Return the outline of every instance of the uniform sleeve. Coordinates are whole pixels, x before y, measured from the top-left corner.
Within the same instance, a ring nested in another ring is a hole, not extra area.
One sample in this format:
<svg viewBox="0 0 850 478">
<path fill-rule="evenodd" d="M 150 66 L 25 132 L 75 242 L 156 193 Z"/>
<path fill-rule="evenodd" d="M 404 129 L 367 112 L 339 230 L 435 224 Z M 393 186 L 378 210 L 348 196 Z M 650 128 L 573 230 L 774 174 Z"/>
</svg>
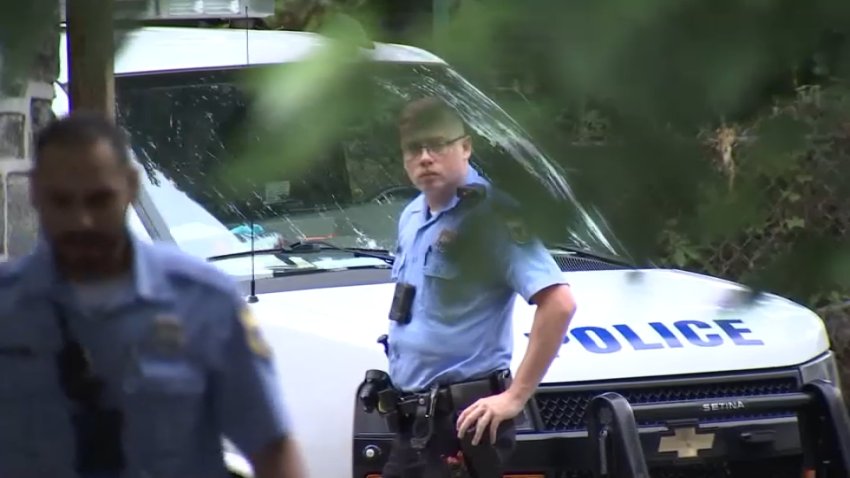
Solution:
<svg viewBox="0 0 850 478">
<path fill-rule="evenodd" d="M 250 455 L 258 451 L 269 442 L 287 435 L 290 431 L 290 422 L 282 395 L 282 390 L 273 361 L 271 348 L 264 340 L 249 307 L 238 296 L 231 303 L 219 358 L 214 381 L 214 399 L 217 406 L 217 414 L 225 435 L 243 452 Z"/>
<path fill-rule="evenodd" d="M 528 233 L 524 225 L 520 219 L 510 217 L 503 220 L 495 230 L 498 258 L 506 281 L 512 289 L 518 293 L 530 305 L 532 297 L 538 292 L 550 286 L 560 284 L 568 284 L 561 270 L 541 241 Z"/>
</svg>

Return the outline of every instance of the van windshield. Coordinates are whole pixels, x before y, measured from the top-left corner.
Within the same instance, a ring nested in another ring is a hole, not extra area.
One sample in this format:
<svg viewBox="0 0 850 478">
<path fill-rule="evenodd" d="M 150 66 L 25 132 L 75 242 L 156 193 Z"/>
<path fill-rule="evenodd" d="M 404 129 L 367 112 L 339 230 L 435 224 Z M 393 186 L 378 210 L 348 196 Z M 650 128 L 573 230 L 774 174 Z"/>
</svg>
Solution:
<svg viewBox="0 0 850 478">
<path fill-rule="evenodd" d="M 513 120 L 481 92 L 448 67 L 440 64 L 381 63 L 368 71 L 369 99 L 354 118 L 349 118 L 307 162 L 294 167 L 286 161 L 286 150 L 266 151 L 262 174 L 247 179 L 240 176 L 224 179 L 210 173 L 228 162 L 238 160 L 247 137 L 256 142 L 274 132 L 251 131 L 247 119 L 255 99 L 242 80 L 250 68 L 138 75 L 116 78 L 117 119 L 131 136 L 135 156 L 145 171 L 144 194 L 160 218 L 158 236 L 173 239 L 182 249 L 204 258 L 270 247 L 282 241 L 322 240 L 335 246 L 392 251 L 396 242 L 397 220 L 403 207 L 418 194 L 405 174 L 396 132 L 396 114 L 407 100 L 425 95 L 436 95 L 460 107 L 473 137 L 472 165 L 482 175 L 509 193 L 530 194 L 550 211 L 567 211 L 550 218 L 559 228 L 543 239 L 550 244 L 560 244 L 608 255 L 619 255 L 603 231 L 602 222 L 591 218 L 574 198 L 562 169 L 549 160 Z M 253 247 L 246 239 L 254 233 Z"/>
</svg>

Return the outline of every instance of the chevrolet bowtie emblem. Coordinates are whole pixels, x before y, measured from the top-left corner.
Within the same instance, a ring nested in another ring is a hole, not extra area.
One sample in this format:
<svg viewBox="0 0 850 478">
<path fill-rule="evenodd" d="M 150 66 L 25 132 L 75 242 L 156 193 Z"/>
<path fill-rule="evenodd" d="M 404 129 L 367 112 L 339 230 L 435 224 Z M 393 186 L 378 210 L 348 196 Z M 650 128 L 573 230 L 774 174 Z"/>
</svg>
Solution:
<svg viewBox="0 0 850 478">
<path fill-rule="evenodd" d="M 674 430 L 674 434 L 661 437 L 658 450 L 660 453 L 671 452 L 676 452 L 679 458 L 697 457 L 699 450 L 707 450 L 712 448 L 714 443 L 714 433 L 698 434 L 695 428 L 679 428 Z"/>
</svg>

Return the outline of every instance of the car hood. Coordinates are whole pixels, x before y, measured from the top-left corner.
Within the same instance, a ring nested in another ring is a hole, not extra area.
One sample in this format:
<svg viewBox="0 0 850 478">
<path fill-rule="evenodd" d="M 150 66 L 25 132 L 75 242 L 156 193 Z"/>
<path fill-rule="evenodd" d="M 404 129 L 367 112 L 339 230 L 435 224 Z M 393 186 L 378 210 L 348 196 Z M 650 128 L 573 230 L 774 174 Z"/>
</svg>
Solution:
<svg viewBox="0 0 850 478">
<path fill-rule="evenodd" d="M 783 298 L 766 293 L 746 302 L 746 289 L 727 281 L 675 270 L 633 270 L 564 272 L 576 298 L 577 310 L 557 356 L 544 378 L 543 383 L 555 383 L 771 368 L 800 364 L 826 351 L 829 345 L 824 326 L 819 317 L 810 310 Z M 393 283 L 316 289 L 263 294 L 253 306 L 267 339 L 274 348 L 291 348 L 292 337 L 321 339 L 323 354 L 334 355 L 333 344 L 339 345 L 340 354 L 358 354 L 360 364 L 364 353 L 373 355 L 368 360 L 370 366 L 384 368 L 386 363 L 381 346 L 376 343 L 377 337 L 388 330 L 387 314 L 393 291 Z M 514 371 L 527 349 L 535 308 L 518 297 L 514 309 Z M 336 363 L 346 363 L 346 357 L 334 357 Z"/>
</svg>

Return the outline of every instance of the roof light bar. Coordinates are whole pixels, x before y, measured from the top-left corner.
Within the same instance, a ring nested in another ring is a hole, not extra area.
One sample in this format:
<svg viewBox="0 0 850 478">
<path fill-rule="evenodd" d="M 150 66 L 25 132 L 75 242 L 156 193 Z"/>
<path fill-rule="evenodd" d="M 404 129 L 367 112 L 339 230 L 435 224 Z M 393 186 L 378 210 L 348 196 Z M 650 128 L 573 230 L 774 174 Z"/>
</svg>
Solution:
<svg viewBox="0 0 850 478">
<path fill-rule="evenodd" d="M 113 0 L 116 18 L 131 18 L 144 21 L 181 20 L 220 20 L 244 18 L 261 18 L 274 14 L 275 0 Z M 61 21 L 66 22 L 65 11 L 66 3 L 71 0 L 59 0 Z"/>
</svg>

